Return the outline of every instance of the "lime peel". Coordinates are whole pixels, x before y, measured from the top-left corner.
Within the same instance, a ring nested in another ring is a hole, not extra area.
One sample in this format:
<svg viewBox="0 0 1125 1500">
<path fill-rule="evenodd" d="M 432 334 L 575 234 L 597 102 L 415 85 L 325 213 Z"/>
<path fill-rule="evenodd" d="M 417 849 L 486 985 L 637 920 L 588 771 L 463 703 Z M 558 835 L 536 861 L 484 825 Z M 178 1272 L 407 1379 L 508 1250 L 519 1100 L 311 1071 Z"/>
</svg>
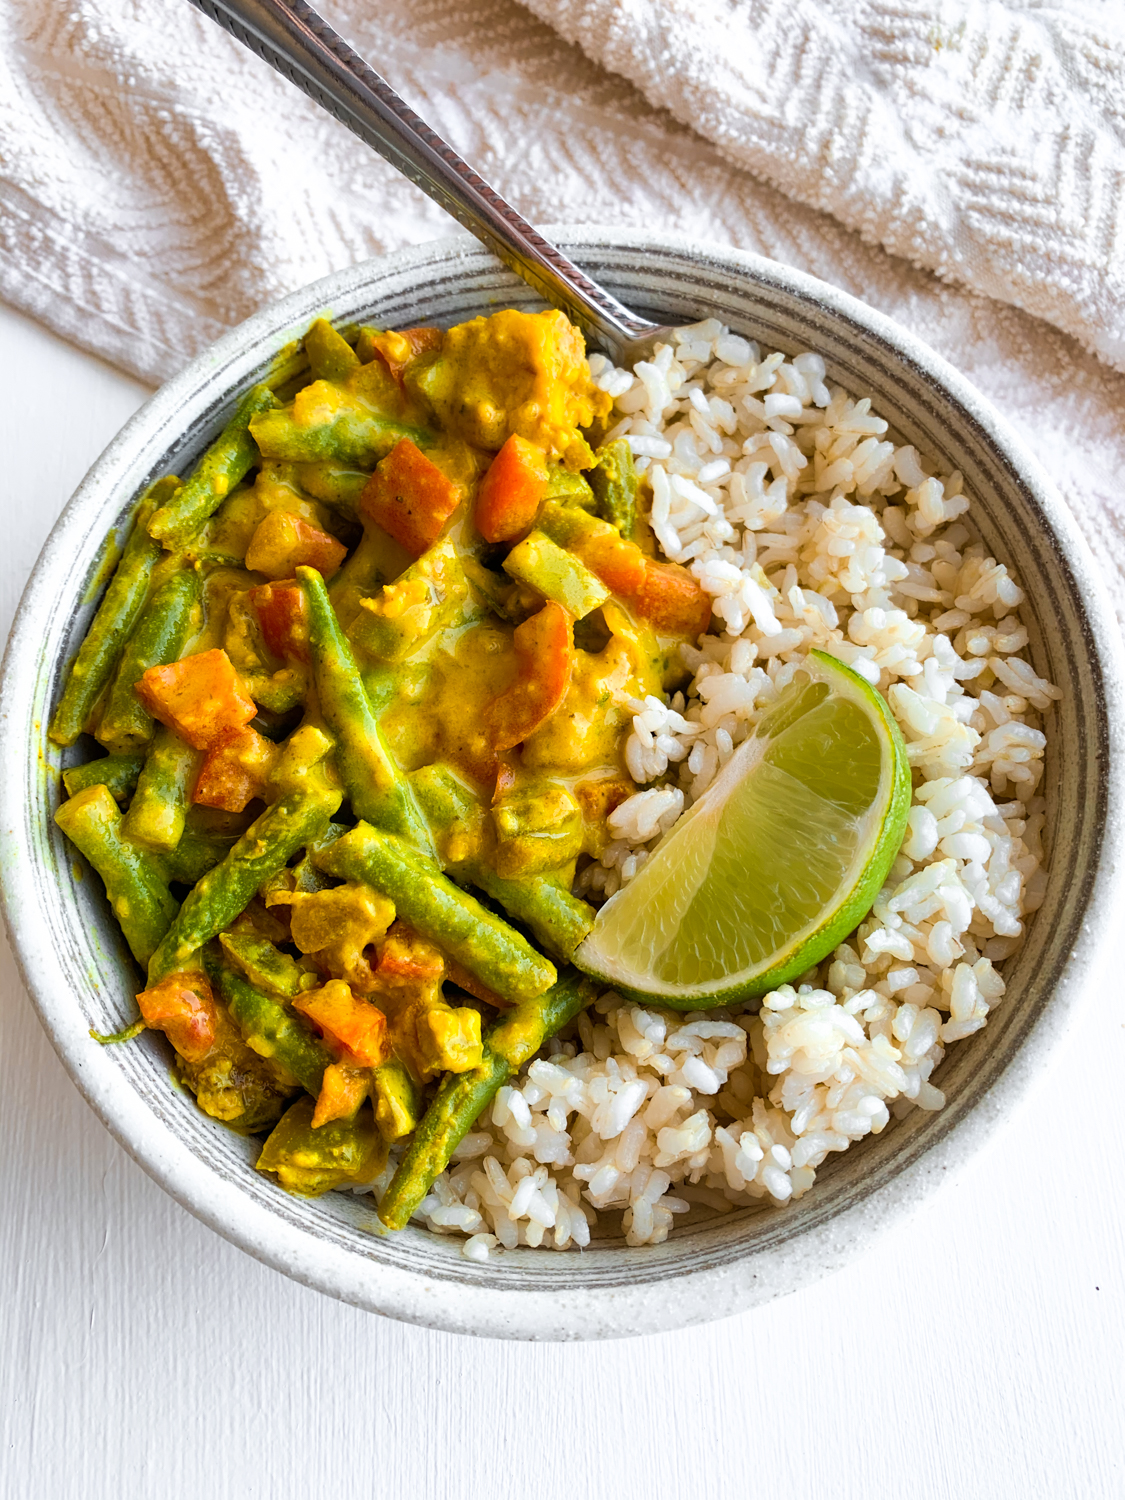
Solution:
<svg viewBox="0 0 1125 1500">
<path fill-rule="evenodd" d="M 708 1009 L 760 995 L 808 971 L 835 947 L 867 916 L 904 838 L 911 799 L 911 779 L 905 744 L 888 705 L 877 690 L 845 664 L 824 652 L 811 651 L 809 660 L 699 799 L 661 841 L 632 882 L 607 901 L 574 957 L 577 966 L 629 997 L 682 1010 Z"/>
</svg>

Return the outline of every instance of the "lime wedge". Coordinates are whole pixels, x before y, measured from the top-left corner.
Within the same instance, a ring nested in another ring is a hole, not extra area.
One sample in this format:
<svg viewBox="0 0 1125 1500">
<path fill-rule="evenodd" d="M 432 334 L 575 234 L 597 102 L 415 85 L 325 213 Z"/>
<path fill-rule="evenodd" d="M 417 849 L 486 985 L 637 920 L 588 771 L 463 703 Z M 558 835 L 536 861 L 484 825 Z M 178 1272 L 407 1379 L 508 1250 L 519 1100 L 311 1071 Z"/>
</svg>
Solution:
<svg viewBox="0 0 1125 1500">
<path fill-rule="evenodd" d="M 684 1010 L 709 1008 L 763 993 L 809 969 L 845 938 L 869 912 L 903 840 L 911 797 L 911 779 L 903 738 L 883 697 L 863 679 L 834 657 L 814 650 L 804 667 L 702 796 L 667 834 L 632 882 L 607 901 L 575 956 L 576 965 L 627 995 Z"/>
</svg>

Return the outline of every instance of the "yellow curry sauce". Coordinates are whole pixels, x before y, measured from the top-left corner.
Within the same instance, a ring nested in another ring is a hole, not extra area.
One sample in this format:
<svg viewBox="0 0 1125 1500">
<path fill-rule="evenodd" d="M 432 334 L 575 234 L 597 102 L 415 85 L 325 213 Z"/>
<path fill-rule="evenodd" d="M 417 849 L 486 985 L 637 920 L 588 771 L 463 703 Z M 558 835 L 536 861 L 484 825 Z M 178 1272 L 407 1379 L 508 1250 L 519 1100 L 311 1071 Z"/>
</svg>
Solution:
<svg viewBox="0 0 1125 1500">
<path fill-rule="evenodd" d="M 611 811 L 636 790 L 622 761 L 632 699 L 665 694 L 682 674 L 676 644 L 707 629 L 709 602 L 685 570 L 656 562 L 627 445 L 603 440 L 611 402 L 590 380 L 581 335 L 561 313 L 504 311 L 447 330 L 337 331 L 320 319 L 304 340 L 312 375 L 297 390 L 255 388 L 186 484 L 162 480 L 141 501 L 136 530 L 78 658 L 51 731 L 61 745 L 90 732 L 110 753 L 69 771 L 58 822 L 99 872 L 132 952 L 149 974 L 138 998 L 143 1022 L 169 1036 L 180 1076 L 207 1113 L 246 1133 L 269 1132 L 259 1164 L 289 1190 L 308 1194 L 374 1177 L 395 1140 L 435 1132 L 425 1108 L 437 1084 L 487 1071 L 506 1015 L 520 1052 L 565 1012 L 547 1005 L 594 913 L 571 893 L 578 867 L 605 849 Z"/>
</svg>

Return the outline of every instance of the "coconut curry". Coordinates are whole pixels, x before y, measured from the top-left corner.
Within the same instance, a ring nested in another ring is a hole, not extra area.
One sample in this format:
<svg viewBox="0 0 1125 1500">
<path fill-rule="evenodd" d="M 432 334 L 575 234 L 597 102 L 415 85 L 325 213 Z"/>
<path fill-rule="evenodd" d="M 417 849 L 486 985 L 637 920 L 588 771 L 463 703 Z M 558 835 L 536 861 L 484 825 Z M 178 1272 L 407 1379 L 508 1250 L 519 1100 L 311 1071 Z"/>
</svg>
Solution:
<svg viewBox="0 0 1125 1500">
<path fill-rule="evenodd" d="M 506 311 L 449 329 L 337 329 L 319 319 L 266 385 L 254 386 L 186 481 L 159 479 L 140 500 L 120 562 L 71 669 L 50 732 L 65 747 L 90 734 L 107 753 L 66 770 L 58 824 L 98 872 L 131 953 L 146 974 L 133 1027 L 163 1032 L 174 1049 L 176 1074 L 210 1116 L 265 1139 L 258 1165 L 288 1191 L 309 1194 L 375 1177 L 393 1144 L 412 1137 L 380 1212 L 398 1228 L 496 1089 L 590 999 L 591 988 L 568 964 L 595 915 L 572 891 L 577 868 L 605 850 L 611 811 L 636 790 L 622 761 L 632 699 L 664 694 L 682 672 L 676 644 L 707 629 L 710 603 L 688 571 L 655 561 L 627 441 L 605 441 L 610 399 L 591 383 L 581 335 L 561 313 Z"/>
</svg>

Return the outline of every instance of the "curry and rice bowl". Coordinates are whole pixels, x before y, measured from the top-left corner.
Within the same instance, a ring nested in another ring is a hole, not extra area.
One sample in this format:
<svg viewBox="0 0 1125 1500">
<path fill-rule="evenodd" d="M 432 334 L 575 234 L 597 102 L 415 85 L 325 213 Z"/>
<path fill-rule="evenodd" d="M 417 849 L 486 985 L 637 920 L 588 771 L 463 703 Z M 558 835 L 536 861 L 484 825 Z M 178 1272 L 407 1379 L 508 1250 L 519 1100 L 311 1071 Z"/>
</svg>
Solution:
<svg viewBox="0 0 1125 1500">
<path fill-rule="evenodd" d="M 1045 888 L 1043 765 L 1050 705 L 1063 694 L 1029 666 L 1019 584 L 976 538 L 961 477 L 895 440 L 868 400 L 827 384 L 824 360 L 813 351 L 786 358 L 709 321 L 683 328 L 632 374 L 591 355 L 593 380 L 615 400 L 610 438 L 626 437 L 643 476 L 648 518 L 664 556 L 691 569 L 713 601 L 712 629 L 694 646 L 681 647 L 691 684 L 670 699 L 634 699 L 625 761 L 640 790 L 611 813 L 612 843 L 579 874 L 575 890 L 597 903 L 630 882 L 664 834 L 703 792 L 814 647 L 831 652 L 884 692 L 906 739 L 914 786 L 906 839 L 871 913 L 828 960 L 759 1001 L 686 1016 L 605 993 L 496 1097 L 420 1207 L 418 1219 L 436 1231 L 466 1235 L 465 1256 L 483 1260 L 502 1246 L 584 1247 L 599 1224 L 635 1245 L 662 1243 L 678 1221 L 748 1205 L 781 1206 L 809 1191 L 824 1160 L 915 1109 L 940 1110 L 946 1100 L 931 1078 L 948 1046 L 981 1030 L 1006 991 L 999 966 L 1014 953 Z"/>
<path fill-rule="evenodd" d="M 255 1166 L 284 1192 L 374 1194 L 381 1223 L 458 1236 L 472 1261 L 521 1246 L 574 1250 L 619 1232 L 632 1247 L 661 1243 L 679 1223 L 753 1204 L 768 1213 L 809 1192 L 829 1155 L 946 1101 L 933 1076 L 948 1046 L 981 1030 L 1006 991 L 1002 972 L 1045 892 L 1043 766 L 1054 687 L 1029 666 L 1020 586 L 976 536 L 961 478 L 894 438 L 869 401 L 830 385 L 819 354 L 768 352 L 712 320 L 683 328 L 630 373 L 593 354 L 561 313 L 506 310 L 445 330 L 312 327 L 276 380 L 252 387 L 186 482 L 165 475 L 139 498 L 125 548 L 56 706 L 49 736 L 62 748 L 98 742 L 106 754 L 67 768 L 56 822 L 96 871 L 144 979 L 137 1022 L 103 1044 L 159 1029 L 173 1047 L 175 1076 L 205 1113 L 262 1142 Z"/>
</svg>

